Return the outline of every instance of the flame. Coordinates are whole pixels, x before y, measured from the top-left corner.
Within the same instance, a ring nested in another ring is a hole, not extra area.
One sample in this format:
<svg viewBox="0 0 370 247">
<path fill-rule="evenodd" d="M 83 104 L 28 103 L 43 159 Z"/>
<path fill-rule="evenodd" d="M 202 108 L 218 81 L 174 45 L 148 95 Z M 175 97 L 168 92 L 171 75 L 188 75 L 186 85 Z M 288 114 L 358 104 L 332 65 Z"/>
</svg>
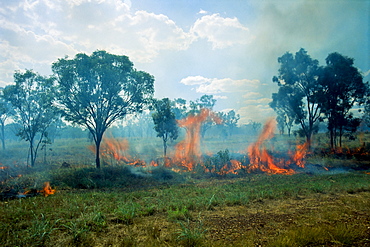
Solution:
<svg viewBox="0 0 370 247">
<path fill-rule="evenodd" d="M 52 189 L 49 182 L 45 182 L 43 188 L 40 192 L 41 193 L 46 197 L 50 195 L 55 193 L 57 191 L 54 189 Z"/>
<path fill-rule="evenodd" d="M 243 164 L 239 161 L 235 160 L 230 160 L 229 163 L 225 164 L 220 170 L 221 171 L 217 173 L 221 175 L 230 174 L 238 174 L 238 172 L 236 171 L 247 168 L 246 166 L 242 165 Z"/>
<path fill-rule="evenodd" d="M 304 157 L 306 156 L 309 143 L 305 143 L 297 146 L 295 153 L 287 160 L 274 158 L 266 149 L 263 145 L 265 141 L 271 139 L 274 135 L 276 127 L 276 121 L 273 119 L 271 119 L 266 122 L 262 131 L 256 142 L 252 144 L 248 147 L 248 151 L 250 162 L 249 171 L 259 170 L 267 173 L 274 174 L 285 174 L 290 175 L 295 173 L 295 171 L 289 167 L 293 163 L 299 167 L 304 168 Z"/>
<path fill-rule="evenodd" d="M 251 172 L 256 170 L 271 174 L 286 174 L 290 175 L 297 172 L 292 167 L 296 166 L 301 168 L 305 167 L 304 159 L 307 154 L 309 143 L 305 143 L 297 146 L 295 152 L 288 152 L 284 158 L 276 158 L 268 151 L 264 145 L 266 141 L 270 140 L 274 135 L 276 127 L 276 121 L 271 119 L 266 122 L 262 131 L 256 142 L 250 145 L 247 150 L 250 163 L 248 166 L 237 160 L 230 160 L 223 164 L 221 169 L 215 166 L 211 168 L 207 167 L 202 161 L 201 144 L 201 135 L 200 133 L 202 125 L 207 121 L 211 121 L 219 125 L 222 121 L 218 116 L 209 109 L 203 108 L 198 114 L 190 114 L 185 118 L 177 121 L 178 125 L 186 130 L 185 138 L 176 145 L 174 152 L 170 152 L 168 156 L 157 160 L 153 160 L 147 163 L 143 160 L 132 157 L 128 154 L 129 144 L 126 139 L 104 138 L 101 144 L 101 156 L 104 158 L 110 158 L 128 165 L 140 167 L 152 167 L 163 166 L 171 169 L 176 172 L 193 171 L 197 164 L 204 169 L 204 172 L 214 173 L 222 175 L 229 174 L 236 174 L 241 170 L 247 170 Z M 90 151 L 95 152 L 95 146 L 89 146 Z"/>
<path fill-rule="evenodd" d="M 195 164 L 199 161 L 201 156 L 200 143 L 200 132 L 202 124 L 206 121 L 212 121 L 219 125 L 222 121 L 214 112 L 207 108 L 202 108 L 198 114 L 191 114 L 185 118 L 177 121 L 179 126 L 186 129 L 186 134 L 185 139 L 177 144 L 174 159 L 176 163 L 190 171 L 194 170 Z"/>
<path fill-rule="evenodd" d="M 127 154 L 126 153 L 129 147 L 128 141 L 126 139 L 122 139 L 108 138 L 104 137 L 100 147 L 101 149 L 101 155 L 105 156 L 112 157 L 116 160 L 119 161 L 121 160 L 126 162 L 129 163 L 130 161 Z"/>
</svg>

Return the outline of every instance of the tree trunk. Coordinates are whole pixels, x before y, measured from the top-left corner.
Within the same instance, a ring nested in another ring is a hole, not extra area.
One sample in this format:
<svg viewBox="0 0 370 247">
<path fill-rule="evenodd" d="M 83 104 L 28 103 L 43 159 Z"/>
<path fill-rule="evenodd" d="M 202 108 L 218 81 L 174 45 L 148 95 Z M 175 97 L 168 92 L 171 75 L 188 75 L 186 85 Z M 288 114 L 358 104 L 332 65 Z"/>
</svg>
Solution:
<svg viewBox="0 0 370 247">
<path fill-rule="evenodd" d="M 96 168 L 100 169 L 101 165 L 100 167 L 100 146 L 102 138 L 102 135 L 97 134 L 97 138 L 95 142 L 96 146 Z"/>
<path fill-rule="evenodd" d="M 164 153 L 164 157 L 166 157 L 167 151 L 167 141 L 163 140 Z"/>
<path fill-rule="evenodd" d="M 1 124 L 1 133 L 2 145 L 2 149 L 4 150 L 6 149 L 5 144 L 5 125 L 3 121 Z"/>
<path fill-rule="evenodd" d="M 32 137 L 30 140 L 30 147 L 31 163 L 31 167 L 34 167 L 35 163 L 34 150 L 34 142 Z"/>
</svg>

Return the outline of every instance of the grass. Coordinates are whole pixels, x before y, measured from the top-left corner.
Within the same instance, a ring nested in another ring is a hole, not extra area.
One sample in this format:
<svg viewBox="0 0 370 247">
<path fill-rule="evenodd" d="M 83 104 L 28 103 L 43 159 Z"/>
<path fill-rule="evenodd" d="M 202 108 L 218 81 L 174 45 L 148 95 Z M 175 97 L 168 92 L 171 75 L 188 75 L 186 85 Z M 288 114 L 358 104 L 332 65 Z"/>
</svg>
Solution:
<svg viewBox="0 0 370 247">
<path fill-rule="evenodd" d="M 19 165 L 7 170 L 0 170 L 2 178 L 1 191 L 12 188 L 17 191 L 32 189 L 40 190 L 44 181 L 50 181 L 51 186 L 57 189 L 56 193 L 47 197 L 39 196 L 0 201 L 0 246 L 7 246 L 257 246 L 363 246 L 370 245 L 370 178 L 368 161 L 361 161 L 361 168 L 368 166 L 367 170 L 359 170 L 359 160 L 333 156 L 328 153 L 322 154 L 314 153 L 307 159 L 310 164 L 318 164 L 320 169 L 325 166 L 334 170 L 327 172 L 304 172 L 291 175 L 275 175 L 243 173 L 242 175 L 206 176 L 190 173 L 178 173 L 159 167 L 148 172 L 142 168 L 134 168 L 123 166 L 104 166 L 99 170 L 92 166 L 93 156 L 85 146 L 86 142 L 68 144 L 67 140 L 60 140 L 60 147 L 54 148 L 47 158 L 49 163 L 32 169 L 22 166 L 16 156 L 23 148 L 15 142 L 15 151 L 10 151 L 5 158 L 4 165 L 14 162 Z M 223 159 L 228 160 L 233 154 L 228 152 L 241 145 L 230 139 L 232 149 L 220 151 L 210 158 L 212 163 L 216 163 Z M 72 168 L 59 168 L 63 161 L 71 163 Z M 213 139 L 210 146 L 215 150 L 216 143 Z M 227 146 L 227 140 L 223 145 Z"/>
</svg>

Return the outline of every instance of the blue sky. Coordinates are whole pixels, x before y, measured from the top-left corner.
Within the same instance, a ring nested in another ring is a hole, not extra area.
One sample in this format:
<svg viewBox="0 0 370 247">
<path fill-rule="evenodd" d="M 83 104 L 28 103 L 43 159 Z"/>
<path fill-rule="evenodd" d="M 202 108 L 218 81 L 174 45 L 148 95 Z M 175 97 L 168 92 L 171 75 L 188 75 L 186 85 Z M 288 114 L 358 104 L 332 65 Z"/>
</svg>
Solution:
<svg viewBox="0 0 370 247">
<path fill-rule="evenodd" d="M 91 54 L 94 50 L 102 49 L 114 54 L 127 55 L 137 68 L 151 73 L 155 78 L 156 97 L 183 98 L 189 101 L 199 98 L 204 94 L 212 94 L 217 100 L 215 110 L 235 109 L 241 116 L 241 123 L 252 121 L 263 121 L 274 114 L 267 104 L 271 101 L 271 94 L 277 91 L 277 87 L 270 78 L 277 74 L 278 67 L 277 58 L 288 51 L 294 53 L 302 47 L 323 66 L 328 53 L 337 52 L 355 59 L 355 65 L 363 72 L 365 79 L 369 81 L 370 63 L 370 0 L 270 0 L 143 0 L 11 0 L 0 0 L 0 87 L 10 84 L 15 70 L 31 69 L 43 75 L 51 75 L 50 65 L 55 61 L 67 55 L 71 57 L 80 52 Z"/>
</svg>

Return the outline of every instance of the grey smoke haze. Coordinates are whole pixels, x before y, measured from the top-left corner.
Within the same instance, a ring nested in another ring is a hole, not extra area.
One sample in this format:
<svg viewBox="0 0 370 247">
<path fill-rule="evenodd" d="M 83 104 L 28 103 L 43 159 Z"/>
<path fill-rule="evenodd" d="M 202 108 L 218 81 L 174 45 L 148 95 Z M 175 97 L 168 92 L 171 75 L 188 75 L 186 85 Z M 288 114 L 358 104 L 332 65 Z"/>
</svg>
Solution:
<svg viewBox="0 0 370 247">
<path fill-rule="evenodd" d="M 271 93 L 276 92 L 277 88 L 271 81 L 272 76 L 277 74 L 278 65 L 277 58 L 288 51 L 294 53 L 302 47 L 323 66 L 328 53 L 337 52 L 355 59 L 355 64 L 369 79 L 370 63 L 370 0 L 324 0 L 320 1 L 302 0 L 244 0 L 212 0 L 198 1 L 140 0 L 108 0 L 104 1 L 92 0 L 40 0 L 36 1 L 14 0 L 15 1 L 0 1 L 0 87 L 12 83 L 14 70 L 31 69 L 45 75 L 51 74 L 50 64 L 66 55 L 73 56 L 79 52 L 90 53 L 98 49 L 104 49 L 111 53 L 128 55 L 138 69 L 147 71 L 155 76 L 156 97 L 182 98 L 193 100 L 205 94 L 213 94 L 218 100 L 215 110 L 234 109 L 241 115 L 241 124 L 249 120 L 260 121 L 275 115 L 268 105 L 271 100 Z"/>
</svg>

